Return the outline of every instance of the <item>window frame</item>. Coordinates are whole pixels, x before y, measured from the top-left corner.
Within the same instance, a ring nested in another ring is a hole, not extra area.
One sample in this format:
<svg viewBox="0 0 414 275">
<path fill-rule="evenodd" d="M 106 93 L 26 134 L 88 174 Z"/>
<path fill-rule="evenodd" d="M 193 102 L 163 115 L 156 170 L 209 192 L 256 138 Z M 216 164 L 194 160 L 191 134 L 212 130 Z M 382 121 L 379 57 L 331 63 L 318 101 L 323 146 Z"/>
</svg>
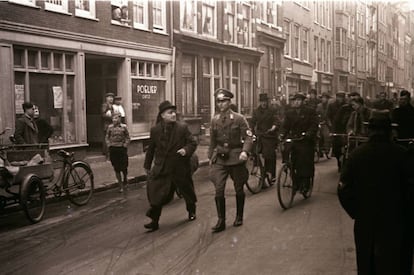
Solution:
<svg viewBox="0 0 414 275">
<path fill-rule="evenodd" d="M 89 11 L 77 8 L 77 3 L 81 1 L 82 0 L 75 0 L 75 16 L 77 16 L 87 18 L 96 19 L 96 0 L 88 0 L 89 4 Z"/>
<path fill-rule="evenodd" d="M 149 8 L 148 1 L 146 0 L 134 0 L 132 1 L 133 9 L 133 28 L 138 29 L 148 30 L 149 28 Z M 138 7 L 142 7 L 138 4 L 142 3 L 143 13 L 143 23 L 137 22 L 138 15 L 137 17 L 137 15 Z"/>
<path fill-rule="evenodd" d="M 285 39 L 284 55 L 287 56 L 291 57 L 291 21 L 285 19 L 283 22 L 284 24 L 283 28 L 285 36 L 286 41 Z M 287 25 L 287 30 L 285 30 L 285 25 Z"/>
<path fill-rule="evenodd" d="M 217 36 L 217 2 L 212 0 L 203 0 L 201 6 L 201 30 L 200 30 L 202 35 L 214 38 L 218 37 Z M 204 22 L 206 18 L 206 15 L 204 7 L 212 9 L 212 16 L 213 16 L 211 24 L 212 24 L 211 29 L 211 34 L 207 32 L 204 31 L 205 27 Z"/>
<path fill-rule="evenodd" d="M 153 31 L 156 32 L 166 33 L 167 32 L 166 17 L 166 10 L 167 6 L 166 5 L 167 1 L 157 0 L 153 1 L 152 2 L 152 8 L 151 6 L 152 12 L 152 17 Z M 159 8 L 161 13 L 161 24 L 163 25 L 155 24 L 155 15 L 154 13 L 157 8 Z M 161 4 L 161 7 L 157 7 L 153 4 L 157 3 Z"/>
<path fill-rule="evenodd" d="M 195 0 L 182 0 L 180 3 L 180 30 L 188 32 L 197 33 L 198 27 L 198 23 L 197 16 L 198 12 L 197 7 L 197 1 Z M 193 29 L 185 28 L 183 27 L 184 19 L 184 13 L 185 5 L 181 3 L 189 4 L 189 2 L 192 6 L 192 10 L 193 12 L 194 13 L 190 14 L 192 19 Z"/>
<path fill-rule="evenodd" d="M 50 1 L 54 1 L 52 0 L 45 0 L 44 2 L 44 6 L 45 10 L 61 13 L 68 13 L 68 0 L 59 0 L 61 1 L 61 5 L 53 3 L 47 2 Z"/>
</svg>

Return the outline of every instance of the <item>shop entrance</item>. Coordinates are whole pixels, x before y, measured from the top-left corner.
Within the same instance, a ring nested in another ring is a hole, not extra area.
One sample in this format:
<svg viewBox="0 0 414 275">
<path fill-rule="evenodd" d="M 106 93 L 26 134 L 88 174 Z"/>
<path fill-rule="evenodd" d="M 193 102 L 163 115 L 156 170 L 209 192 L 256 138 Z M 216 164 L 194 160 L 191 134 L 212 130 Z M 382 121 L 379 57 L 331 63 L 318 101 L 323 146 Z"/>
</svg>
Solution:
<svg viewBox="0 0 414 275">
<path fill-rule="evenodd" d="M 91 55 L 85 57 L 85 70 L 86 104 L 87 134 L 87 142 L 89 145 L 89 152 L 103 153 L 102 146 L 104 139 L 104 133 L 101 112 L 102 105 L 105 101 L 105 94 L 110 92 L 116 94 L 117 94 L 117 83 L 118 73 L 120 65 L 120 61 L 114 58 L 112 59 L 107 57 L 95 56 L 89 56 Z"/>
</svg>

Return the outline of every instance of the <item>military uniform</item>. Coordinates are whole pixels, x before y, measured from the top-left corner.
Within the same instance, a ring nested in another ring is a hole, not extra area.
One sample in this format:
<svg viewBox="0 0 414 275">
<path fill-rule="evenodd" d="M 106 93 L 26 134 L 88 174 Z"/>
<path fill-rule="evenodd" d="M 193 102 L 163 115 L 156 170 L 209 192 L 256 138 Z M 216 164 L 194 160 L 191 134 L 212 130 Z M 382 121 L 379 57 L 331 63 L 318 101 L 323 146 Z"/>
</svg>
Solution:
<svg viewBox="0 0 414 275">
<path fill-rule="evenodd" d="M 229 174 L 233 181 L 236 193 L 237 215 L 234 225 L 238 226 L 242 224 L 242 220 L 245 194 L 243 188 L 248 179 L 248 171 L 245 164 L 245 161 L 240 159 L 240 156 L 243 151 L 248 154 L 251 150 L 252 146 L 252 133 L 244 116 L 229 109 L 224 112 L 216 114 L 211 122 L 211 136 L 209 152 L 209 158 L 211 161 L 210 174 L 210 178 L 215 187 L 215 198 L 219 220 L 218 224 L 213 229 L 214 233 L 224 230 L 225 226 L 224 219 L 225 221 L 225 186 Z M 220 89 L 216 96 L 218 100 L 230 100 L 233 96 L 228 90 Z"/>
</svg>

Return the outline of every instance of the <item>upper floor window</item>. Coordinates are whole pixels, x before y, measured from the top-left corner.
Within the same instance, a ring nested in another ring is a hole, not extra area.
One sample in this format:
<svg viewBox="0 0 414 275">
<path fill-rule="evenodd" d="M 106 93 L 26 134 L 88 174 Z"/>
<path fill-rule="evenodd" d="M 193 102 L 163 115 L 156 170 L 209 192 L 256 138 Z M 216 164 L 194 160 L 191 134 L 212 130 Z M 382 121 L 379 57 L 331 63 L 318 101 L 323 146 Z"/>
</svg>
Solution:
<svg viewBox="0 0 414 275">
<path fill-rule="evenodd" d="M 259 13 L 260 19 L 265 22 L 273 25 L 277 25 L 277 3 L 274 1 L 263 1 L 258 3 Z"/>
<path fill-rule="evenodd" d="M 59 12 L 68 12 L 68 0 L 46 0 L 45 3 L 45 9 L 48 10 Z"/>
<path fill-rule="evenodd" d="M 135 28 L 148 29 L 148 1 L 146 0 L 134 0 L 133 3 L 133 25 Z"/>
<path fill-rule="evenodd" d="M 166 1 L 153 1 L 152 3 L 153 17 L 153 28 L 157 30 L 166 31 Z"/>
<path fill-rule="evenodd" d="M 180 7 L 181 11 L 180 13 L 181 25 L 181 29 L 183 30 L 195 32 L 197 31 L 197 2 L 194 0 L 182 0 L 180 3 Z"/>
<path fill-rule="evenodd" d="M 299 41 L 299 25 L 296 25 L 296 23 L 293 27 L 292 48 L 292 56 L 295 58 L 299 58 L 299 46 L 300 48 Z"/>
<path fill-rule="evenodd" d="M 216 34 L 215 28 L 216 20 L 216 15 L 215 17 L 216 11 L 216 1 L 210 0 L 204 0 L 202 4 L 202 34 L 205 34 L 211 36 L 215 36 Z"/>
<path fill-rule="evenodd" d="M 346 41 L 347 37 L 347 32 L 345 29 L 337 27 L 336 30 L 336 37 L 335 41 L 336 49 L 336 56 L 341 57 L 347 57 Z"/>
<path fill-rule="evenodd" d="M 111 23 L 129 26 L 131 21 L 129 18 L 128 0 L 111 0 L 112 19 Z"/>
<path fill-rule="evenodd" d="M 250 5 L 246 4 L 241 4 L 239 14 L 238 16 L 239 18 L 237 26 L 238 35 L 238 39 L 237 43 L 245 46 L 249 46 L 250 44 L 250 32 L 251 34 L 250 27 L 250 20 L 251 16 L 250 11 L 251 13 Z"/>
<path fill-rule="evenodd" d="M 91 18 L 95 18 L 96 17 L 95 8 L 95 0 L 76 0 L 75 3 L 75 15 L 78 16 Z"/>
<path fill-rule="evenodd" d="M 236 32 L 235 28 L 236 24 L 236 16 L 235 7 L 236 3 L 232 1 L 227 1 L 226 3 L 225 16 L 227 20 L 227 24 L 225 26 L 225 32 L 224 39 L 229 42 L 234 43 L 236 42 L 235 32 Z"/>
<path fill-rule="evenodd" d="M 9 0 L 9 2 L 19 4 L 31 6 L 36 6 L 36 0 Z"/>
<path fill-rule="evenodd" d="M 309 31 L 307 29 L 303 29 L 302 32 L 302 57 L 301 55 L 303 61 L 309 61 L 309 57 L 308 59 L 309 53 L 309 41 L 308 43 Z"/>
<path fill-rule="evenodd" d="M 284 54 L 290 56 L 290 22 L 285 20 L 283 24 L 283 29 L 285 36 L 286 42 L 285 40 Z"/>
</svg>

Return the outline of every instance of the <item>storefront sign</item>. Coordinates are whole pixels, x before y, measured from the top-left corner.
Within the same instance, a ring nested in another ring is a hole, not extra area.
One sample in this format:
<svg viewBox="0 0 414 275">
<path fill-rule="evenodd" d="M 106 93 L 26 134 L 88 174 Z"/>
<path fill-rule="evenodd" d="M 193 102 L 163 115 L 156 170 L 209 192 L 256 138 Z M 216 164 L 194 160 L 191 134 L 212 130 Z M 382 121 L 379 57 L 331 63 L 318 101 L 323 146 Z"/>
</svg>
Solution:
<svg viewBox="0 0 414 275">
<path fill-rule="evenodd" d="M 15 85 L 15 106 L 16 114 L 22 114 L 24 113 L 22 105 L 24 102 L 24 85 L 16 84 Z"/>
<path fill-rule="evenodd" d="M 159 80 L 152 80 L 132 79 L 132 105 L 133 123 L 141 123 L 148 122 L 146 123 L 154 122 L 158 113 L 158 107 L 159 103 L 165 99 L 165 88 L 166 82 Z"/>
</svg>

